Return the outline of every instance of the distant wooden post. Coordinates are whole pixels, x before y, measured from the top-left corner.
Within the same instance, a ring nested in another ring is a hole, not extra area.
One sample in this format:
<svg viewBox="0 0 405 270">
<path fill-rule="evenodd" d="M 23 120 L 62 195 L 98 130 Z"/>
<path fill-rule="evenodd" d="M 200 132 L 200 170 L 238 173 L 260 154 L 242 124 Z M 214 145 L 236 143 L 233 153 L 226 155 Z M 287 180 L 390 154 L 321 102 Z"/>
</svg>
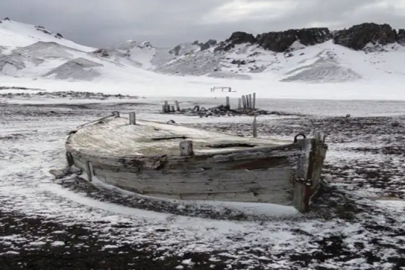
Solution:
<svg viewBox="0 0 405 270">
<path fill-rule="evenodd" d="M 253 137 L 256 138 L 257 138 L 257 117 L 255 114 L 253 122 Z"/>
<path fill-rule="evenodd" d="M 131 112 L 129 115 L 129 124 L 132 125 L 136 125 L 136 116 L 135 112 Z"/>
<path fill-rule="evenodd" d="M 256 93 L 253 93 L 253 94 L 252 109 L 255 110 L 256 108 Z"/>
<path fill-rule="evenodd" d="M 175 112 L 175 107 L 173 105 L 169 107 L 172 109 L 169 111 L 174 112 Z"/>
<path fill-rule="evenodd" d="M 226 98 L 226 108 L 229 109 L 230 109 L 230 100 L 228 95 Z"/>
<path fill-rule="evenodd" d="M 241 104 L 241 98 L 239 98 L 238 101 L 238 109 L 241 109 L 242 105 Z"/>
<path fill-rule="evenodd" d="M 175 101 L 176 111 L 180 111 L 180 109 L 179 102 L 177 100 Z"/>
<path fill-rule="evenodd" d="M 180 152 L 181 156 L 190 156 L 194 155 L 193 148 L 193 142 L 190 140 L 184 140 L 186 141 L 181 141 L 179 147 L 180 145 Z"/>
<path fill-rule="evenodd" d="M 249 109 L 252 109 L 253 108 L 252 99 L 252 94 L 249 94 Z"/>
<path fill-rule="evenodd" d="M 166 113 L 166 107 L 164 103 L 162 106 L 162 112 L 165 113 Z"/>
<path fill-rule="evenodd" d="M 246 99 L 244 95 L 242 95 L 242 100 L 243 108 L 246 109 L 246 108 L 247 103 L 246 105 Z"/>
<path fill-rule="evenodd" d="M 169 112 L 170 108 L 168 104 L 168 101 L 165 101 L 164 104 L 165 108 L 164 112 L 166 113 Z"/>
</svg>

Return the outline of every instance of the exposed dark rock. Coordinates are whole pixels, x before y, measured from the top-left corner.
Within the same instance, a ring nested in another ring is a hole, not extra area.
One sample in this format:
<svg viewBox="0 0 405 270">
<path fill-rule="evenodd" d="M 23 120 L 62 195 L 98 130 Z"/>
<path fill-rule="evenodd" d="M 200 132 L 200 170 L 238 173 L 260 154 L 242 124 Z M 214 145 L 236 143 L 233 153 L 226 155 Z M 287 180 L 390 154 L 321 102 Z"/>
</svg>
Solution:
<svg viewBox="0 0 405 270">
<path fill-rule="evenodd" d="M 335 44 L 337 44 L 356 50 L 360 50 L 364 48 L 368 43 L 385 45 L 387 44 L 396 42 L 397 35 L 395 30 L 391 28 L 391 26 L 387 24 L 380 25 L 373 23 L 363 23 L 365 24 L 356 25 L 348 29 L 340 30 L 336 32 L 333 39 Z"/>
<path fill-rule="evenodd" d="M 325 42 L 331 39 L 332 35 L 329 29 L 327 28 L 306 28 L 308 29 L 303 29 L 297 30 L 297 37 L 300 42 L 301 43 L 306 46 L 311 45 L 313 45 Z"/>
<path fill-rule="evenodd" d="M 37 30 L 46 34 L 51 35 L 52 33 L 45 29 L 39 28 L 37 28 Z"/>
<path fill-rule="evenodd" d="M 403 29 L 399 29 L 397 35 L 397 42 L 402 45 L 405 45 L 405 30 Z"/>
<path fill-rule="evenodd" d="M 332 36 L 328 28 L 309 28 L 307 29 L 303 29 L 295 30 L 293 29 L 281 32 L 271 32 L 262 34 L 257 36 L 257 43 L 263 48 L 277 52 L 284 52 L 289 49 L 292 44 L 296 41 L 298 41 L 302 44 L 307 46 L 322 43 L 332 38 Z"/>
<path fill-rule="evenodd" d="M 94 54 L 101 55 L 103 57 L 109 57 L 109 54 L 107 50 L 105 49 L 99 49 L 93 52 Z"/>
<path fill-rule="evenodd" d="M 205 43 L 203 43 L 199 44 L 202 51 L 205 50 L 206 50 L 213 46 L 217 44 L 217 41 L 215 40 L 211 39 L 209 40 Z"/>
<path fill-rule="evenodd" d="M 279 32 L 272 32 L 261 34 L 257 36 L 257 42 L 262 48 L 277 52 L 283 52 L 287 50 L 297 39 L 295 30 L 287 30 L 289 31 Z"/>
<path fill-rule="evenodd" d="M 228 40 L 227 38 L 227 42 L 230 42 L 234 44 L 252 43 L 256 43 L 256 38 L 251 34 L 249 34 L 245 32 L 234 32 Z"/>
<path fill-rule="evenodd" d="M 198 45 L 199 43 L 199 41 L 197 40 L 193 42 L 192 45 Z"/>
<path fill-rule="evenodd" d="M 315 28 L 293 29 L 277 32 L 271 32 L 260 34 L 255 37 L 251 34 L 243 32 L 235 32 L 227 40 L 220 42 L 214 51 L 227 51 L 239 44 L 256 44 L 265 49 L 277 52 L 290 52 L 291 46 L 295 41 L 299 41 L 302 45 L 306 46 L 319 44 L 327 41 L 333 39 L 334 43 L 356 50 L 362 50 L 369 43 L 374 44 L 385 45 L 397 42 L 402 45 L 405 45 L 405 29 L 399 29 L 397 33 L 392 27 L 387 24 L 363 23 L 344 30 L 331 31 L 327 28 Z"/>
<path fill-rule="evenodd" d="M 59 33 L 58 32 L 55 36 L 58 38 L 63 38 L 63 36 Z"/>
<path fill-rule="evenodd" d="M 231 61 L 231 64 L 244 65 L 246 65 L 246 61 L 244 60 L 237 60 L 235 59 Z"/>
<path fill-rule="evenodd" d="M 182 47 L 181 45 L 177 45 L 177 46 L 168 52 L 171 54 L 175 54 L 173 55 L 178 56 L 180 51 Z"/>
<path fill-rule="evenodd" d="M 7 17 L 3 19 L 6 21 L 10 21 L 9 17 Z"/>
</svg>

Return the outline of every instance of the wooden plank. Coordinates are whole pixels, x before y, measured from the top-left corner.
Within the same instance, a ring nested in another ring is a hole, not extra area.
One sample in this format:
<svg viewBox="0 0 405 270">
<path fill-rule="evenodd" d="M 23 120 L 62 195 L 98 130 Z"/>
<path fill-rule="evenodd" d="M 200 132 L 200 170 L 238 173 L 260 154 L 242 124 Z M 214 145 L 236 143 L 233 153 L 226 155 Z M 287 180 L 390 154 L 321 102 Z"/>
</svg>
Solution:
<svg viewBox="0 0 405 270">
<path fill-rule="evenodd" d="M 160 175 L 161 182 L 148 181 L 144 174 L 119 174 L 106 170 L 95 168 L 95 175 L 101 180 L 113 185 L 142 194 L 177 194 L 182 197 L 186 196 L 203 197 L 210 194 L 213 195 L 217 194 L 217 199 L 226 200 L 227 194 L 234 193 L 251 193 L 255 195 L 248 201 L 255 202 L 257 201 L 288 204 L 292 203 L 290 194 L 292 185 L 283 179 L 268 181 L 256 182 L 251 180 L 238 182 L 225 182 L 221 180 L 203 183 L 202 182 L 188 181 L 191 178 L 200 179 L 204 176 L 198 175 L 187 175 L 187 179 L 182 175 Z M 220 176 L 230 180 L 239 176 L 235 173 L 227 173 L 229 174 Z M 181 178 L 188 180 L 180 182 L 174 182 L 173 180 Z M 241 201 L 246 201 L 246 199 L 240 198 L 235 199 Z M 287 174 L 281 178 L 284 178 L 292 174 Z M 164 183 L 162 177 L 167 178 Z M 260 177 L 263 179 L 265 174 Z"/>
<path fill-rule="evenodd" d="M 179 145 L 180 149 L 180 155 L 183 156 L 192 156 L 194 154 L 193 149 L 193 141 L 189 140 L 184 140 L 186 141 L 181 141 Z"/>
<path fill-rule="evenodd" d="M 202 130 L 173 125 L 152 122 L 137 121 L 137 125 L 128 125 L 128 121 L 123 118 L 117 118 L 112 121 L 108 120 L 104 123 L 84 128 L 69 136 L 66 146 L 81 151 L 79 152 L 94 153 L 98 155 L 112 156 L 141 155 L 145 156 L 166 155 L 173 155 L 178 152 L 178 146 L 181 139 L 177 140 L 153 140 L 153 137 L 159 136 L 164 137 L 184 137 L 193 141 L 194 151 L 196 155 L 203 154 L 207 152 L 217 153 L 228 152 L 232 149 L 211 148 L 207 145 L 229 143 L 253 144 L 256 148 L 283 145 L 289 143 L 284 141 L 272 140 L 256 138 L 246 138 Z M 235 151 L 244 147 L 235 147 Z"/>
<path fill-rule="evenodd" d="M 129 112 L 129 124 L 132 125 L 136 125 L 136 116 L 135 112 L 131 112 L 130 114 Z"/>
<path fill-rule="evenodd" d="M 296 173 L 296 180 L 294 184 L 293 205 L 297 210 L 303 213 L 308 212 L 309 208 L 310 191 L 310 187 L 307 183 L 307 179 L 309 166 L 310 162 L 310 156 L 312 148 L 312 144 L 313 140 L 311 139 L 303 139 L 298 141 L 298 144 L 301 146 L 302 150 L 301 154 L 298 160 L 297 168 Z"/>
<path fill-rule="evenodd" d="M 256 109 L 256 93 L 253 93 L 253 94 L 252 109 Z"/>
<path fill-rule="evenodd" d="M 321 174 L 325 158 L 326 158 L 327 146 L 325 143 L 326 136 L 322 133 L 320 132 L 316 132 L 314 138 L 315 138 L 313 147 L 314 149 L 314 160 L 313 160 L 311 173 L 308 176 L 309 180 L 310 178 L 312 182 L 311 191 L 311 197 L 316 191 L 320 183 Z"/>
<path fill-rule="evenodd" d="M 257 119 L 256 121 L 257 116 L 254 116 L 253 124 L 252 127 L 253 131 L 252 131 L 254 139 L 255 138 L 257 138 Z"/>
</svg>

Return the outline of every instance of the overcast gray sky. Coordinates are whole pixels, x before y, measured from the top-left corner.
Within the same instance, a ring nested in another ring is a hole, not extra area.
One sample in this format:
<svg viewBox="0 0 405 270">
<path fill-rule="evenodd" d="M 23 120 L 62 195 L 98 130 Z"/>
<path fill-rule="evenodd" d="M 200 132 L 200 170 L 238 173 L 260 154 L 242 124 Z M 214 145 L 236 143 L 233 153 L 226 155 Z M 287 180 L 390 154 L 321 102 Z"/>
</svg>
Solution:
<svg viewBox="0 0 405 270">
<path fill-rule="evenodd" d="M 113 43 L 131 39 L 139 41 L 149 40 L 156 46 L 172 47 L 181 42 L 198 40 L 205 41 L 211 38 L 222 40 L 228 37 L 235 31 L 246 31 L 256 34 L 264 32 L 283 30 L 295 28 L 326 26 L 335 29 L 345 27 L 364 22 L 388 23 L 397 28 L 405 28 L 405 0 L 0 0 L 0 15 L 4 17 L 8 16 L 13 20 L 31 24 L 44 26 L 50 30 L 61 33 L 67 38 L 82 44 L 97 47 L 107 46 Z"/>
</svg>

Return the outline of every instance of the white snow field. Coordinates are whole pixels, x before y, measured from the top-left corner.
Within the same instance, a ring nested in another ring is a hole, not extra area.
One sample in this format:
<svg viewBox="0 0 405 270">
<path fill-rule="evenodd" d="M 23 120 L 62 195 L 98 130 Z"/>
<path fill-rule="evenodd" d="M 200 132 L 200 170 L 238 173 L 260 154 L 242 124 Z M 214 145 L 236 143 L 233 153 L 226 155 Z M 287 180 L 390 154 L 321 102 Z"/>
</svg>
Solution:
<svg viewBox="0 0 405 270">
<path fill-rule="evenodd" d="M 39 88 L 51 91 L 56 90 L 91 91 L 148 96 L 208 97 L 228 95 L 238 97 L 244 94 L 256 92 L 260 98 L 336 99 L 395 100 L 405 100 L 405 93 L 402 89 L 405 78 L 405 48 L 397 44 L 371 47 L 364 51 L 356 51 L 328 42 L 318 45 L 305 47 L 297 43 L 292 46 L 292 52 L 287 54 L 268 51 L 249 45 L 239 45 L 227 52 L 213 52 L 215 46 L 202 51 L 195 45 L 182 43 L 176 52 L 166 48 L 156 48 L 147 42 L 125 41 L 104 49 L 89 48 L 60 37 L 44 28 L 2 19 L 0 26 L 0 86 L 10 87 L 14 86 Z M 213 93 L 209 90 L 214 86 L 229 86 L 237 93 Z"/>
</svg>

